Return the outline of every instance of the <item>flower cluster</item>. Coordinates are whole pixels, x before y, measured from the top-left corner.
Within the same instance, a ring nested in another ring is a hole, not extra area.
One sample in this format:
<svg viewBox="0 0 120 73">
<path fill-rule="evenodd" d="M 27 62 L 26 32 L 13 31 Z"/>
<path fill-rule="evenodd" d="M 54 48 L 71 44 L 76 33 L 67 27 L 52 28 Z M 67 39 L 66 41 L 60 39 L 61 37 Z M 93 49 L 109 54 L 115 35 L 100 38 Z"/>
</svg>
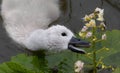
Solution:
<svg viewBox="0 0 120 73">
<path fill-rule="evenodd" d="M 80 73 L 82 71 L 84 64 L 85 63 L 79 60 L 77 61 L 76 61 L 74 66 L 75 68 L 75 73 Z"/>
<path fill-rule="evenodd" d="M 89 37 L 93 36 L 93 32 L 89 30 L 92 29 L 97 29 L 98 28 L 103 31 L 106 29 L 106 26 L 104 22 L 104 16 L 103 18 L 104 13 L 104 9 L 96 8 L 94 12 L 88 15 L 84 15 L 86 16 L 83 18 L 86 23 L 84 27 L 83 25 L 83 27 L 79 33 L 79 35 L 83 38 L 91 38 Z M 103 40 L 107 39 L 106 38 L 106 34 L 104 33 L 101 38 Z M 99 23 L 99 25 L 96 24 Z"/>
<path fill-rule="evenodd" d="M 99 43 L 102 43 L 102 41 L 107 39 L 107 37 L 105 33 L 106 27 L 105 23 L 104 23 L 105 21 L 103 15 L 104 17 L 104 9 L 98 8 L 96 8 L 94 12 L 88 15 L 85 15 L 85 17 L 83 19 L 85 23 L 85 24 L 79 33 L 80 37 L 85 38 L 87 38 L 91 43 L 91 47 L 89 47 L 93 50 L 87 52 L 86 56 L 92 60 L 93 64 L 93 73 L 97 73 L 97 67 L 101 66 L 102 69 L 108 68 L 112 68 L 111 66 L 107 66 L 102 62 L 104 61 L 102 61 L 104 57 L 100 56 L 102 57 L 98 57 L 97 54 L 101 54 L 99 53 L 105 51 L 110 51 L 108 50 L 110 49 L 103 46 L 103 49 L 101 45 L 98 50 L 96 47 Z M 75 72 L 79 71 L 76 67 L 75 71 L 76 70 Z M 81 69 L 80 67 L 79 69 Z M 82 66 L 82 63 L 81 64 Z"/>
</svg>

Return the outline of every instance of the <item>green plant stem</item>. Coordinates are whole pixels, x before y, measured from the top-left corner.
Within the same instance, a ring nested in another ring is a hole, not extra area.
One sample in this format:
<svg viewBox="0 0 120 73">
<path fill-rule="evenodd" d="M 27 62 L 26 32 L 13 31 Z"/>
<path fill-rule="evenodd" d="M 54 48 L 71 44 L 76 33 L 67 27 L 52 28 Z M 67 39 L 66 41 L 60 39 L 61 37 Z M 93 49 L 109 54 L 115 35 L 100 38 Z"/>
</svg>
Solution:
<svg viewBox="0 0 120 73">
<path fill-rule="evenodd" d="M 95 45 L 95 41 L 92 41 L 93 54 L 93 73 L 97 73 L 97 68 L 96 65 L 97 67 L 96 58 L 96 52 Z"/>
<path fill-rule="evenodd" d="M 92 43 L 93 53 L 93 73 L 97 73 L 97 69 L 96 56 L 96 50 L 95 45 L 96 47 L 96 42 L 95 41 L 97 40 L 93 40 L 92 39 Z M 95 29 L 94 27 L 92 32 L 94 33 L 92 34 L 95 35 L 96 31 L 96 27 Z M 94 35 L 93 37 L 93 39 L 94 39 Z"/>
<path fill-rule="evenodd" d="M 97 69 L 96 64 L 97 66 L 96 59 L 96 51 L 94 51 L 93 54 L 93 65 L 94 63 L 93 73 L 97 73 Z"/>
</svg>

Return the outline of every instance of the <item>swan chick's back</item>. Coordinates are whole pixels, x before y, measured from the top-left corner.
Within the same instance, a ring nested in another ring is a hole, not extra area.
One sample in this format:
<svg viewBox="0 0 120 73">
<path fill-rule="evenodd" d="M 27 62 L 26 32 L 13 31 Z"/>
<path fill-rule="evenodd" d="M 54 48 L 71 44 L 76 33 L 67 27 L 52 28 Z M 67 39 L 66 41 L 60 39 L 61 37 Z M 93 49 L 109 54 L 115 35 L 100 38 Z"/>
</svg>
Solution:
<svg viewBox="0 0 120 73">
<path fill-rule="evenodd" d="M 54 21 L 58 18 L 60 14 L 59 5 L 59 0 L 3 0 L 2 3 L 2 11 L 1 11 L 4 22 L 4 24 L 5 28 L 9 35 L 12 39 L 20 44 L 22 44 L 25 39 L 28 38 L 29 35 L 33 32 L 38 29 L 47 29 L 49 24 Z"/>
</svg>

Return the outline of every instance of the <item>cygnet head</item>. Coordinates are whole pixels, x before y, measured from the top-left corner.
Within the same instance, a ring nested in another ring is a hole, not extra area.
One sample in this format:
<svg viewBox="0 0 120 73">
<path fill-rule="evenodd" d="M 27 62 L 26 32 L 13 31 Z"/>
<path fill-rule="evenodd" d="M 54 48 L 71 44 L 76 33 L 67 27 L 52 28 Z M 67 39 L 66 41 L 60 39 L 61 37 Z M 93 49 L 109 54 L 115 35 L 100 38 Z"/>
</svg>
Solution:
<svg viewBox="0 0 120 73">
<path fill-rule="evenodd" d="M 74 35 L 70 30 L 63 26 L 57 25 L 58 26 L 53 26 L 47 30 L 48 34 L 49 45 L 51 46 L 50 49 L 54 49 L 55 51 L 55 49 L 60 50 L 64 50 L 68 48 L 68 45 L 71 39 Z"/>
<path fill-rule="evenodd" d="M 27 45 L 29 44 L 25 45 L 29 48 L 27 49 L 34 50 L 39 50 L 41 48 L 49 50 L 54 50 L 59 51 L 69 49 L 72 51 L 80 53 L 85 53 L 85 51 L 76 47 L 78 47 L 78 44 L 80 48 L 81 46 L 84 47 L 90 46 L 88 42 L 82 41 L 79 39 L 75 38 L 74 34 L 68 29 L 64 26 L 59 25 L 53 26 L 45 30 L 40 30 L 33 32 L 34 36 L 30 36 L 31 38 L 29 39 L 27 39 L 31 41 L 27 41 L 29 42 L 34 42 L 34 43 Z M 37 36 L 40 38 L 35 38 L 35 36 Z M 30 39 L 32 39 L 32 40 L 30 40 Z"/>
</svg>

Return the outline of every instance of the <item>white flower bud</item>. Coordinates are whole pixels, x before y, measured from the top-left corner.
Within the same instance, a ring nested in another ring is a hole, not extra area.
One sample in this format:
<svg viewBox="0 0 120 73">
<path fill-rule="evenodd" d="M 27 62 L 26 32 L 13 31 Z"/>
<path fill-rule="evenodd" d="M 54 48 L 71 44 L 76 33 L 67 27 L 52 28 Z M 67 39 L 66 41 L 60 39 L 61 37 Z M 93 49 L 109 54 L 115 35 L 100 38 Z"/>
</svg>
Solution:
<svg viewBox="0 0 120 73">
<path fill-rule="evenodd" d="M 86 37 L 87 38 L 88 38 L 92 36 L 92 32 L 87 32 Z"/>
<path fill-rule="evenodd" d="M 95 10 L 95 12 L 98 12 L 97 16 L 98 14 L 98 16 L 97 20 L 100 21 L 104 21 L 104 16 L 103 18 L 104 13 L 104 9 L 98 8 L 98 6 Z"/>
<path fill-rule="evenodd" d="M 87 15 L 85 15 L 84 19 L 83 17 L 84 21 L 88 21 L 92 19 Z"/>
<path fill-rule="evenodd" d="M 98 16 L 97 20 L 100 21 L 104 21 L 104 19 L 103 14 L 98 14 Z"/>
<path fill-rule="evenodd" d="M 102 36 L 102 40 L 106 40 L 107 37 L 106 34 L 103 34 Z"/>
<path fill-rule="evenodd" d="M 106 26 L 104 22 L 101 22 L 100 24 L 101 26 L 106 28 Z"/>
<path fill-rule="evenodd" d="M 96 27 L 96 23 L 94 19 L 91 19 L 90 22 L 85 24 L 87 27 Z"/>
<path fill-rule="evenodd" d="M 83 26 L 82 30 L 81 31 L 81 32 L 85 32 L 88 28 L 87 26 Z"/>
<path fill-rule="evenodd" d="M 80 73 L 82 71 L 84 64 L 85 63 L 79 60 L 77 62 L 76 60 L 74 67 L 75 67 L 75 71 L 76 73 Z"/>
<path fill-rule="evenodd" d="M 100 12 L 98 13 L 102 14 L 104 13 L 104 9 L 98 8 L 98 6 L 95 10 L 95 12 Z"/>
</svg>

